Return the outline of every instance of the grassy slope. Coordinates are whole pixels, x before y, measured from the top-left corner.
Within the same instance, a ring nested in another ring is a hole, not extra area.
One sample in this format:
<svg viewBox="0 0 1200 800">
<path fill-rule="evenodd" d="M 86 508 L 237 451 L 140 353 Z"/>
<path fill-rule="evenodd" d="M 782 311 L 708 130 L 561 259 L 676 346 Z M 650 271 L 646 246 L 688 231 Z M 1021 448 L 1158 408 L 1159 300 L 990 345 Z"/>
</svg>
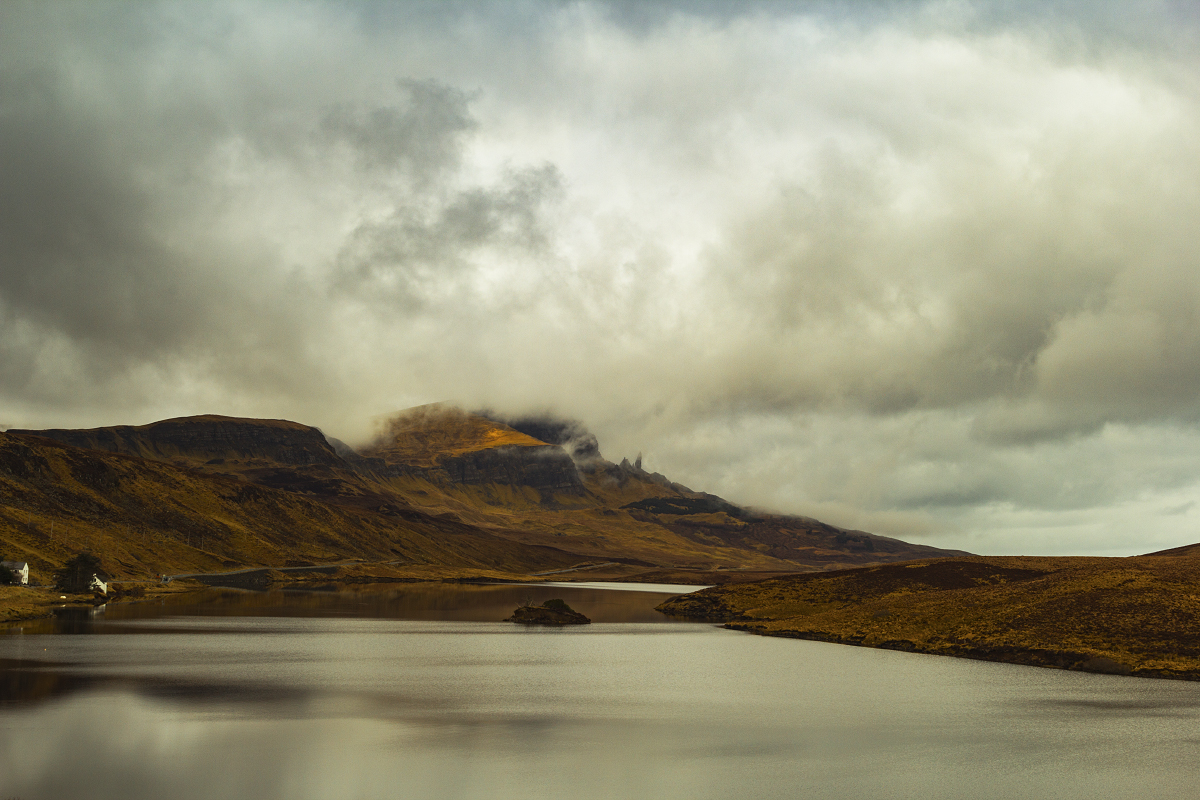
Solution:
<svg viewBox="0 0 1200 800">
<path fill-rule="evenodd" d="M 651 519 L 641 519 L 627 511 L 612 507 L 601 494 L 593 492 L 582 498 L 563 495 L 551 506 L 540 504 L 537 492 L 527 487 L 491 486 L 441 486 L 416 478 L 390 480 L 387 485 L 406 501 L 431 513 L 448 514 L 499 536 L 526 543 L 562 548 L 589 558 L 627 558 L 658 564 L 699 568 L 713 567 L 797 570 L 798 565 L 766 556 L 756 551 L 730 547 L 721 542 L 696 542 Z"/>
<path fill-rule="evenodd" d="M 716 587 L 667 601 L 659 609 L 672 615 L 728 622 L 729 627 L 757 633 L 1036 665 L 1163 677 L 1200 678 L 1200 556 L 1094 558 L 975 557 L 932 560 L 781 578 L 755 583 Z"/>
<path fill-rule="evenodd" d="M 562 548 L 589 558 L 625 558 L 672 566 L 796 570 L 797 565 L 745 547 L 733 547 L 723 540 L 684 536 L 654 515 L 627 511 L 619 507 L 635 500 L 675 495 L 673 490 L 648 481 L 630 480 L 619 483 L 584 477 L 587 491 L 583 496 L 565 494 L 554 496 L 548 504 L 535 488 L 494 484 L 479 486 L 436 484 L 416 476 L 383 480 L 384 487 L 407 503 L 434 514 L 446 514 L 506 538 L 530 544 Z M 546 447 L 545 443 L 484 417 L 436 404 L 405 411 L 389 422 L 382 437 L 363 454 L 391 462 L 431 467 L 447 456 L 512 445 Z"/>
<path fill-rule="evenodd" d="M 27 560 L 41 580 L 78 551 L 89 548 L 102 556 L 107 570 L 120 577 L 147 577 L 163 572 L 212 571 L 245 565 L 281 565 L 290 562 L 327 562 L 350 558 L 395 559 L 418 563 L 524 572 L 566 566 L 579 560 L 572 554 L 525 547 L 452 520 L 441 520 L 401 508 L 365 508 L 249 483 L 228 476 L 204 473 L 131 456 L 74 448 L 34 436 L 0 434 L 0 551 L 7 559 Z"/>
</svg>

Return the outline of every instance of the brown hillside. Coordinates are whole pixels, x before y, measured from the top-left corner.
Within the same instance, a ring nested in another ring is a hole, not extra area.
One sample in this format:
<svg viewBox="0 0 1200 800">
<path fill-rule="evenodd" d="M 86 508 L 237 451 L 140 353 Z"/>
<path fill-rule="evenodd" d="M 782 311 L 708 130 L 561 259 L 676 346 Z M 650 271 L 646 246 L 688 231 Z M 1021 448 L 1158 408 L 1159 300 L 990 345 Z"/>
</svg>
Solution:
<svg viewBox="0 0 1200 800">
<path fill-rule="evenodd" d="M 556 442 L 555 457 L 568 470 L 557 444 L 570 449 L 579 486 L 571 491 L 529 486 L 533 481 L 514 479 L 459 481 L 443 470 L 403 471 L 397 462 L 381 474 L 398 476 L 387 479 L 389 487 L 415 506 L 447 512 L 499 535 L 528 543 L 559 547 L 596 559 L 625 558 L 671 569 L 789 572 L 837 568 L 951 554 L 947 551 L 841 529 L 805 518 L 755 514 L 712 495 L 695 492 L 656 473 L 649 473 L 625 460 L 619 465 L 603 459 L 596 439 L 576 422 L 558 422 L 549 417 L 509 418 L 505 422 L 438 406 L 404 412 L 399 418 L 418 421 L 396 424 L 397 431 L 420 430 L 424 443 L 445 442 L 450 447 L 440 463 L 455 456 L 458 441 L 482 442 L 481 431 L 517 431 L 526 435 L 537 433 Z M 362 455 L 372 457 L 380 451 L 368 448 Z"/>
<path fill-rule="evenodd" d="M 830 569 L 948 554 L 939 550 L 830 526 L 810 519 L 757 514 L 710 495 L 694 491 L 625 461 L 617 465 L 602 458 L 596 440 L 578 423 L 563 425 L 542 417 L 531 429 L 556 440 L 549 444 L 509 424 L 436 404 L 403 412 L 387 423 L 378 441 L 360 451 L 329 441 L 315 428 L 290 422 L 209 416 L 175 419 L 149 425 L 43 432 L 61 442 L 171 465 L 192 478 L 220 478 L 238 487 L 270 489 L 283 508 L 302 500 L 357 520 L 402 520 L 428 527 L 435 543 L 443 530 L 470 530 L 494 546 L 508 546 L 505 564 L 533 564 L 565 557 L 580 562 L 620 562 L 629 566 L 610 575 L 635 579 L 638 570 L 691 571 L 700 583 L 711 579 L 714 569 L 746 574 L 747 578 L 776 573 Z M 330 529 L 325 552 L 342 559 L 366 551 Z M 210 527 L 212 513 L 180 497 L 201 529 Z M 457 563 L 451 553 L 429 557 L 445 566 Z M 169 521 L 141 525 L 149 530 L 171 530 Z M 246 564 L 270 563 L 266 551 Z M 65 504 L 59 509 L 65 521 L 72 509 Z M 84 513 L 94 500 L 79 500 Z M 251 556 L 229 553 L 226 561 Z"/>
<path fill-rule="evenodd" d="M 355 558 L 419 564 L 495 569 L 521 573 L 578 564 L 579 556 L 558 550 L 532 547 L 495 536 L 454 519 L 439 518 L 394 502 L 364 508 L 367 503 L 336 503 L 313 496 L 131 456 L 78 448 L 40 437 L 0 433 L 0 551 L 6 559 L 28 560 L 35 575 L 45 582 L 53 570 L 82 549 L 94 550 L 114 577 L 143 578 L 163 573 L 215 571 L 248 565 L 331 562 Z"/>
<path fill-rule="evenodd" d="M 1200 679 L 1200 557 L 1141 556 L 1128 558 L 1083 558 L 981 557 L 942 559 L 779 578 L 760 582 L 718 587 L 671 599 L 658 608 L 665 613 L 683 617 L 728 622 L 727 627 L 756 633 L 1034 665 L 1138 675 Z"/>
</svg>

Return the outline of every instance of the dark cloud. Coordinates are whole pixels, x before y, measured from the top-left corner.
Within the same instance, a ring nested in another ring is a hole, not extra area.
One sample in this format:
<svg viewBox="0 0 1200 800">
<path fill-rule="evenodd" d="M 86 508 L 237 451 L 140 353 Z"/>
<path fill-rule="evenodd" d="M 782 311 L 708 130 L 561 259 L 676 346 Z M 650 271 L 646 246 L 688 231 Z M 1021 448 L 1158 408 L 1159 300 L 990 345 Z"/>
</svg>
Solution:
<svg viewBox="0 0 1200 800">
<path fill-rule="evenodd" d="M 68 90 L 63 77 L 38 70 L 21 86 L 6 86 L 0 120 L 0 145 L 8 155 L 0 164 L 0 213 L 5 221 L 0 231 L 0 294 L 12 313 L 28 317 L 31 322 L 56 329 L 75 339 L 100 342 L 117 340 L 143 354 L 164 337 L 177 340 L 189 334 L 189 315 L 180 307 L 165 307 L 156 299 L 178 281 L 188 281 L 185 265 L 155 238 L 152 226 L 156 211 L 152 197 L 137 186 L 130 173 L 135 166 L 96 117 L 77 111 L 83 100 Z"/>
<path fill-rule="evenodd" d="M 339 106 L 329 110 L 322 121 L 321 130 L 327 142 L 346 143 L 354 150 L 367 170 L 394 170 L 410 174 L 422 186 L 459 165 L 463 137 L 477 126 L 468 111 L 468 98 L 465 93 L 432 80 L 400 80 L 399 87 L 407 95 L 405 105 L 379 107 L 368 110 Z"/>
<path fill-rule="evenodd" d="M 551 165 L 508 173 L 495 186 L 471 188 L 454 194 L 441 203 L 402 202 L 383 221 L 363 223 L 348 238 L 338 257 L 338 282 L 339 287 L 389 309 L 423 307 L 445 295 L 447 284 L 454 284 L 454 303 L 469 303 L 478 264 L 473 258 L 483 249 L 499 249 L 501 257 L 513 259 L 528 258 L 546 246 L 548 237 L 541 218 L 541 208 L 555 197 L 561 185 L 558 173 Z"/>
</svg>

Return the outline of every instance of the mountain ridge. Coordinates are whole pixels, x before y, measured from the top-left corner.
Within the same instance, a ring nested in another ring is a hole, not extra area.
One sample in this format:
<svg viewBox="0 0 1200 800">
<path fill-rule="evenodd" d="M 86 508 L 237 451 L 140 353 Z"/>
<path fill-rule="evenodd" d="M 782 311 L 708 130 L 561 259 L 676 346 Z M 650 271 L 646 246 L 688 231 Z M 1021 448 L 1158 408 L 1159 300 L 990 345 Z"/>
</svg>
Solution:
<svg viewBox="0 0 1200 800">
<path fill-rule="evenodd" d="M 188 482 L 223 481 L 249 498 L 257 488 L 283 494 L 262 495 L 256 502 L 292 509 L 291 495 L 313 505 L 309 514 L 329 517 L 324 527 L 288 518 L 296 530 L 296 547 L 257 547 L 257 567 L 273 552 L 292 560 L 313 560 L 318 554 L 372 556 L 389 553 L 389 539 L 445 566 L 505 565 L 519 573 L 576 561 L 602 560 L 672 570 L 778 573 L 818 570 L 955 553 L 838 528 L 814 520 L 749 511 L 713 495 L 695 491 L 625 460 L 617 465 L 603 458 L 597 441 L 580 422 L 547 418 L 502 420 L 444 405 L 412 408 L 385 421 L 376 440 L 356 449 L 325 436 L 318 428 L 286 420 L 260 420 L 214 415 L 174 418 L 144 425 L 74 430 L 8 431 L 6 442 L 51 442 L 88 452 L 164 465 L 180 471 L 180 492 L 212 493 Z M 462 549 L 437 550 L 434 544 L 439 536 L 477 538 L 489 558 L 472 560 Z M 0 527 L 0 547 L 31 551 L 18 529 Z M 4 526 L 4 506 L 19 507 L 17 487 L 0 481 L 0 526 Z M 180 508 L 190 508 L 186 497 L 174 497 L 160 471 L 153 492 Z M 353 532 L 365 526 L 371 532 L 344 542 L 338 526 Z M 48 568 L 63 557 L 56 551 L 42 558 Z M 249 557 L 232 551 L 215 560 L 223 562 Z M 193 569 L 206 559 L 195 557 L 180 565 Z M 199 519 L 192 527 L 208 531 L 211 520 Z M 221 514 L 238 516 L 236 510 L 223 507 Z M 555 441 L 537 439 L 531 430 Z"/>
</svg>

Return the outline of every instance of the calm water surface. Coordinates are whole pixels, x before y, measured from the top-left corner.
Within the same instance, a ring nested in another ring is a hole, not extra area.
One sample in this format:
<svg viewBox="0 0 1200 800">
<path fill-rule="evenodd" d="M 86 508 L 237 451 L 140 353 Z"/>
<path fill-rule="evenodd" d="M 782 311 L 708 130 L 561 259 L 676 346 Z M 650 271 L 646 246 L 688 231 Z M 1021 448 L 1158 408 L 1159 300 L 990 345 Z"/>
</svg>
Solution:
<svg viewBox="0 0 1200 800">
<path fill-rule="evenodd" d="M 117 606 L 0 636 L 0 797 L 64 800 L 95 798 L 570 798 L 1172 798 L 1200 796 L 1200 684 L 1100 676 L 751 636 L 704 624 L 672 622 L 651 610 L 665 594 L 591 587 L 437 586 L 256 594 L 213 591 L 193 602 Z M 591 626 L 527 629 L 499 621 L 520 602 L 560 597 L 596 620 Z"/>
</svg>

